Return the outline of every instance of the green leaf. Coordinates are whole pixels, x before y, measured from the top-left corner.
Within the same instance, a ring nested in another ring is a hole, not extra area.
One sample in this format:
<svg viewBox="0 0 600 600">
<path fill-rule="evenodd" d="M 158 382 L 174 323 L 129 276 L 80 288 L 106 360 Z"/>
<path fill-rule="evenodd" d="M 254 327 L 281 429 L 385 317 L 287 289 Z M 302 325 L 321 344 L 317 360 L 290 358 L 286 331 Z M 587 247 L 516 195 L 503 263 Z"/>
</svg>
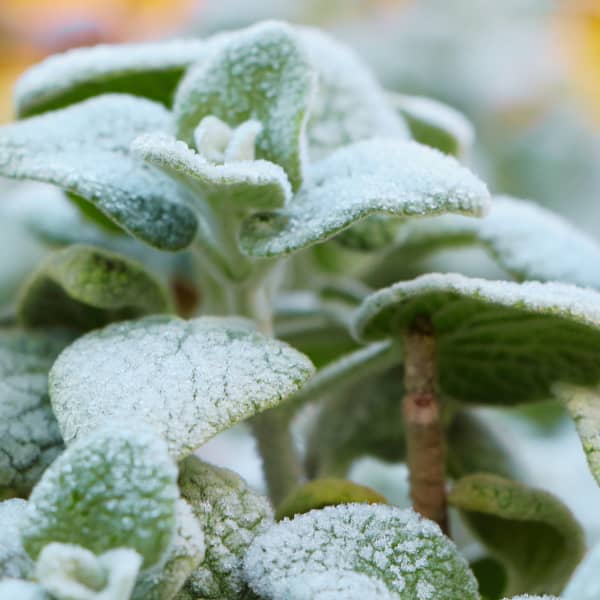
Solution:
<svg viewBox="0 0 600 600">
<path fill-rule="evenodd" d="M 52 600 L 50 596 L 46 593 L 42 587 L 36 583 L 17 579 L 12 579 L 8 578 L 0 581 L 0 600 Z"/>
<path fill-rule="evenodd" d="M 72 335 L 58 331 L 21 331 L 17 329 L 0 329 L 0 496 L 13 495 L 27 496 L 46 468 L 63 450 L 63 441 L 48 398 L 48 372 L 59 353 L 72 339 Z"/>
<path fill-rule="evenodd" d="M 283 23 L 265 22 L 230 35 L 217 47 L 209 58 L 201 61 L 187 73 L 177 90 L 174 106 L 178 137 L 191 145 L 194 131 L 203 118 L 212 114 L 233 127 L 251 119 L 259 120 L 263 128 L 257 139 L 257 157 L 283 166 L 294 189 L 298 188 L 302 182 L 304 139 L 308 109 L 315 85 L 315 73 L 305 57 L 292 29 Z"/>
<path fill-rule="evenodd" d="M 67 326 L 80 330 L 94 329 L 110 322 L 138 317 L 148 314 L 166 312 L 169 307 L 169 301 L 165 291 L 156 279 L 140 264 L 114 253 L 90 246 L 73 245 L 50 255 L 30 278 L 21 294 L 19 306 L 19 318 L 23 325 L 32 327 Z"/>
<path fill-rule="evenodd" d="M 385 214 L 399 216 L 423 216 L 449 212 L 479 215 L 487 208 L 489 194 L 484 184 L 452 158 L 417 143 L 384 139 L 373 139 L 344 147 L 311 167 L 304 186 L 287 207 L 278 211 L 256 213 L 244 222 L 240 236 L 241 248 L 251 256 L 280 256 L 326 240 L 355 223 L 373 214 Z"/>
<path fill-rule="evenodd" d="M 148 100 L 125 95 L 105 95 L 56 111 L 0 128 L 0 175 L 21 179 L 30 179 L 53 184 L 88 201 L 125 230 L 149 244 L 165 250 L 177 250 L 190 244 L 195 236 L 196 219 L 192 210 L 185 203 L 191 201 L 189 193 L 171 179 L 129 153 L 129 145 L 138 135 L 153 131 L 168 131 L 171 127 L 170 113 L 161 106 Z"/>
<path fill-rule="evenodd" d="M 23 499 L 10 499 L 0 503 L 0 581 L 6 578 L 25 579 L 32 575 L 33 563 L 22 546 L 20 530 L 24 517 L 27 504 Z"/>
<path fill-rule="evenodd" d="M 180 499 L 177 504 L 176 523 L 176 536 L 163 563 L 141 574 L 131 596 L 131 600 L 171 600 L 183 586 L 195 569 L 199 567 L 205 556 L 205 547 L 204 534 L 199 523 L 195 518 L 190 505 L 184 500 Z"/>
<path fill-rule="evenodd" d="M 504 564 L 508 574 L 507 595 L 526 592 L 555 594 L 559 593 L 582 557 L 585 547 L 583 531 L 567 507 L 552 495 L 544 491 L 529 488 L 521 484 L 498 476 L 487 474 L 474 474 L 459 480 L 450 493 L 448 499 L 449 504 L 460 510 L 470 528 L 494 556 Z"/>
<path fill-rule="evenodd" d="M 329 477 L 314 480 L 297 488 L 291 492 L 277 508 L 275 517 L 278 522 L 287 517 L 292 518 L 296 515 L 306 513 L 312 510 L 342 504 L 357 503 L 376 504 L 380 503 L 387 504 L 388 502 L 386 498 L 371 488 L 353 482 L 348 480 Z"/>
<path fill-rule="evenodd" d="M 310 63 L 318 73 L 318 84 L 310 110 L 307 130 L 310 157 L 314 160 L 323 158 L 338 148 L 358 141 L 378 136 L 405 138 L 410 136 L 403 119 L 396 114 L 385 93 L 365 63 L 352 49 L 317 29 L 297 27 L 295 31 Z"/>
<path fill-rule="evenodd" d="M 437 526 L 412 512 L 381 504 L 370 505 L 350 504 L 316 510 L 276 524 L 254 540 L 245 558 L 245 572 L 250 585 L 261 598 L 296 600 L 311 598 L 333 599 L 338 598 L 351 599 L 374 598 L 408 600 L 479 600 L 476 581 L 452 542 L 442 534 Z"/>
<path fill-rule="evenodd" d="M 421 143 L 439 150 L 446 154 L 462 156 L 470 149 L 474 141 L 475 134 L 473 126 L 462 113 L 447 105 L 429 98 L 390 93 L 388 97 L 391 104 L 406 121 L 415 140 Z"/>
<path fill-rule="evenodd" d="M 258 333 L 251 322 L 243 319 L 206 317 L 188 321 L 165 317 L 148 317 L 140 320 L 115 324 L 83 336 L 65 350 L 55 363 L 50 375 L 50 395 L 66 444 L 91 432 L 104 420 L 131 423 L 145 422 L 153 426 L 168 442 L 172 455 L 180 460 L 216 434 L 239 421 L 278 404 L 297 391 L 313 373 L 313 366 L 306 357 L 284 343 Z"/>
<path fill-rule="evenodd" d="M 356 316 L 355 331 L 360 338 L 371 340 L 401 336 L 419 315 L 431 319 L 436 339 L 436 355 L 439 391 L 444 395 L 465 402 L 503 405 L 545 400 L 552 397 L 552 385 L 561 381 L 590 387 L 600 382 L 600 293 L 559 283 L 488 281 L 455 274 L 429 274 L 411 281 L 401 282 L 374 293 L 364 301 Z"/>
<path fill-rule="evenodd" d="M 79 545 L 98 555 L 117 548 L 131 548 L 142 556 L 145 569 L 160 561 L 171 543 L 175 528 L 175 510 L 178 493 L 176 482 L 177 468 L 168 455 L 165 443 L 149 429 L 133 428 L 117 423 L 111 423 L 80 439 L 69 447 L 48 469 L 32 492 L 21 531 L 25 548 L 33 559 L 37 559 L 43 548 L 51 542 Z"/>
<path fill-rule="evenodd" d="M 76 545 L 56 543 L 50 543 L 43 548 L 36 564 L 36 580 L 57 600 L 129 600 L 143 558 L 131 548 L 118 548 L 96 556 L 92 552 Z"/>
<path fill-rule="evenodd" d="M 158 43 L 104 45 L 70 50 L 50 57 L 26 71 L 17 82 L 15 89 L 15 109 L 18 116 L 22 118 L 50 110 L 54 110 L 99 94 L 120 92 L 141 96 L 169 105 L 176 86 L 185 69 L 205 54 L 207 44 L 198 40 L 175 40 Z"/>
<path fill-rule="evenodd" d="M 451 247 L 478 244 L 485 248 L 501 268 L 518 280 L 561 281 L 587 287 L 600 288 L 600 271 L 594 267 L 600 262 L 600 245 L 592 238 L 559 216 L 531 202 L 502 196 L 493 199 L 489 213 L 482 220 L 455 215 L 443 215 L 435 217 L 408 221 L 399 228 L 394 256 L 399 261 Z"/>
<path fill-rule="evenodd" d="M 600 562 L 600 544 L 596 544 L 588 553 L 576 570 L 574 574 L 564 590 L 562 596 L 563 600 L 596 600 L 600 595 L 600 581 L 598 577 Z"/>
<path fill-rule="evenodd" d="M 265 531 L 273 519 L 272 509 L 266 498 L 257 494 L 235 473 L 203 462 L 193 455 L 181 462 L 179 483 L 182 496 L 190 503 L 204 533 L 206 545 L 206 556 L 204 562 L 194 571 L 185 588 L 193 598 L 225 598 L 232 600 L 243 598 L 247 588 L 242 571 L 242 562 L 248 548 L 255 536 Z"/>
</svg>

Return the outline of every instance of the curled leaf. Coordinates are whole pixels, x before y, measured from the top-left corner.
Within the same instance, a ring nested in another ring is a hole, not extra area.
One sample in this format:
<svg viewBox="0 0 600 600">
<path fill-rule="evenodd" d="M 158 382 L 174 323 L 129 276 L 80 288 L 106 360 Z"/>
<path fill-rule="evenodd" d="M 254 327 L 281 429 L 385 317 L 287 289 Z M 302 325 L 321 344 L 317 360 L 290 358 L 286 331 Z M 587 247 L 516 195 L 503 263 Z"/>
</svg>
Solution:
<svg viewBox="0 0 600 600">
<path fill-rule="evenodd" d="M 478 215 L 485 211 L 490 196 L 484 184 L 452 158 L 417 143 L 380 138 L 356 143 L 340 149 L 310 168 L 304 185 L 287 207 L 278 211 L 256 213 L 245 221 L 240 236 L 241 247 L 248 255 L 262 257 L 284 255 L 326 240 L 355 223 L 371 215 L 380 214 L 399 216 L 423 216 L 449 212 Z"/>
<path fill-rule="evenodd" d="M 487 548 L 505 567 L 508 575 L 507 594 L 516 594 L 525 592 L 540 593 L 559 593 L 582 557 L 585 546 L 582 529 L 569 510 L 554 496 L 544 491 L 528 488 L 521 484 L 498 476 L 486 474 L 474 474 L 459 480 L 448 497 L 449 504 L 460 510 L 468 525 Z"/>
<path fill-rule="evenodd" d="M 112 321 L 142 316 L 146 314 L 165 312 L 169 305 L 168 297 L 159 282 L 138 263 L 119 255 L 96 247 L 73 245 L 57 252 L 48 257 L 31 277 L 21 295 L 19 306 L 19 318 L 25 326 L 65 326 L 85 330 L 102 326 Z"/>
<path fill-rule="evenodd" d="M 250 544 L 256 535 L 265 531 L 273 519 L 272 510 L 267 499 L 257 494 L 234 472 L 207 464 L 191 455 L 181 463 L 179 483 L 182 495 L 189 503 L 204 533 L 206 545 L 206 556 L 204 561 L 192 574 L 186 585 L 186 589 L 193 598 L 217 599 L 224 598 L 232 599 L 244 598 L 247 588 L 242 571 L 243 559 Z"/>
<path fill-rule="evenodd" d="M 299 389 L 313 374 L 313 366 L 307 358 L 286 344 L 258 333 L 251 322 L 242 319 L 205 317 L 189 321 L 157 316 L 112 325 L 83 336 L 65 350 L 55 363 L 50 375 L 50 396 L 66 443 L 87 435 L 105 421 L 149 424 L 167 440 L 173 457 L 183 458 L 216 434 L 241 420 L 280 403 Z"/>
<path fill-rule="evenodd" d="M 0 175 L 19 179 L 29 179 L 53 184 L 89 202 L 122 228 L 150 245 L 167 250 L 178 250 L 190 244 L 196 232 L 196 219 L 192 210 L 185 204 L 191 201 L 189 193 L 170 178 L 129 153 L 129 145 L 139 135 L 152 131 L 168 131 L 171 127 L 171 116 L 164 107 L 146 99 L 114 94 L 96 97 L 77 104 L 3 127 L 0 131 Z"/>
<path fill-rule="evenodd" d="M 417 316 L 425 316 L 431 320 L 435 333 L 439 388 L 442 394 L 465 402 L 497 404 L 514 404 L 544 400 L 552 397 L 554 383 L 566 382 L 587 387 L 600 383 L 600 293 L 559 283 L 489 281 L 452 274 L 429 274 L 411 281 L 401 282 L 374 293 L 365 300 L 356 315 L 355 332 L 363 339 L 372 340 L 401 335 L 413 322 Z"/>
<path fill-rule="evenodd" d="M 145 569 L 159 562 L 172 541 L 175 525 L 175 505 L 179 494 L 176 486 L 177 470 L 167 453 L 166 444 L 150 430 L 127 427 L 114 423 L 109 427 L 101 428 L 71 445 L 48 469 L 32 492 L 21 529 L 24 545 L 31 558 L 36 559 L 47 544 L 53 542 L 82 546 L 95 554 L 101 554 L 117 548 L 131 548 L 142 556 Z"/>
<path fill-rule="evenodd" d="M 7 578 L 26 579 L 31 576 L 33 569 L 33 563 L 22 546 L 20 530 L 24 517 L 27 504 L 23 499 L 10 499 L 0 503 L 0 580 Z"/>
<path fill-rule="evenodd" d="M 375 597 L 404 600 L 457 600 L 478 600 L 477 584 L 466 563 L 450 540 L 444 536 L 435 524 L 420 517 L 410 510 L 404 510 L 381 504 L 348 504 L 316 510 L 276 524 L 255 539 L 245 558 L 245 573 L 251 587 L 261 598 L 297 600 L 319 597 L 333 598 L 340 589 L 345 593 L 341 597 L 353 599 Z"/>
</svg>

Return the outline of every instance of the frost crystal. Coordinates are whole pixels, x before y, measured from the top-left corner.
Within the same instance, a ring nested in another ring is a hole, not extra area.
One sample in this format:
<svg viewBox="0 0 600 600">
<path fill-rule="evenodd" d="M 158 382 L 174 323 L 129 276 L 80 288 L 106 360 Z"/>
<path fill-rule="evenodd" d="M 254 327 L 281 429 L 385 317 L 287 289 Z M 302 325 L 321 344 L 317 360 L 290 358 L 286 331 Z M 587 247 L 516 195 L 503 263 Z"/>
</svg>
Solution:
<svg viewBox="0 0 600 600">
<path fill-rule="evenodd" d="M 32 492 L 22 527 L 23 544 L 34 560 L 49 542 L 80 545 L 98 555 L 116 548 L 129 547 L 143 556 L 145 569 L 161 560 L 173 537 L 175 526 L 175 508 L 178 492 L 176 484 L 177 468 L 169 457 L 165 443 L 149 430 L 113 424 L 80 439 L 69 447 L 48 469 Z"/>
<path fill-rule="evenodd" d="M 33 564 L 23 547 L 21 541 L 20 529 L 23 521 L 27 503 L 20 499 L 11 499 L 0 503 L 0 579 L 9 578 L 27 578 L 32 574 Z"/>
<path fill-rule="evenodd" d="M 165 317 L 149 317 L 140 320 L 115 324 L 81 337 L 64 351 L 55 363 L 50 376 L 50 393 L 54 410 L 67 443 L 86 435 L 106 420 L 133 424 L 142 421 L 152 425 L 169 443 L 171 454 L 178 458 L 184 457 L 216 434 L 239 421 L 278 404 L 296 392 L 313 374 L 313 366 L 307 358 L 286 344 L 258 333 L 251 322 L 243 319 L 204 317 L 189 321 Z"/>
<path fill-rule="evenodd" d="M 485 185 L 454 159 L 417 143 L 378 138 L 344 147 L 311 167 L 304 186 L 284 210 L 254 214 L 244 224 L 240 238 L 242 249 L 251 256 L 279 256 L 324 241 L 358 221 L 374 214 L 385 214 L 397 216 L 423 216 L 449 212 L 478 215 L 487 209 L 489 194 Z"/>
<path fill-rule="evenodd" d="M 450 540 L 444 536 L 435 524 L 422 518 L 410 510 L 383 505 L 345 504 L 313 511 L 279 523 L 255 538 L 245 558 L 245 572 L 251 588 L 262 597 L 275 600 L 281 598 L 295 600 L 319 597 L 322 591 L 326 598 L 333 598 L 333 592 L 341 588 L 347 589 L 343 581 L 347 574 L 352 573 L 352 581 L 357 587 L 349 598 L 368 598 L 376 590 L 388 590 L 382 597 L 403 600 L 478 600 L 477 584 L 466 563 Z"/>
<path fill-rule="evenodd" d="M 263 533 L 273 520 L 272 510 L 267 499 L 253 492 L 243 480 L 234 472 L 207 464 L 192 455 L 181 464 L 179 484 L 182 496 L 190 503 L 205 535 L 206 547 L 206 559 L 194 572 L 185 587 L 193 597 L 218 600 L 225 597 L 231 600 L 244 597 L 246 587 L 242 571 L 242 562 L 248 547 L 256 535 Z"/>
<path fill-rule="evenodd" d="M 189 193 L 155 168 L 130 155 L 128 146 L 138 135 L 153 131 L 169 131 L 171 127 L 171 114 L 160 105 L 145 99 L 116 94 L 96 97 L 66 108 L 5 126 L 0 129 L 0 174 L 17 179 L 29 179 L 54 184 L 90 202 L 121 227 L 149 244 L 163 249 L 174 250 L 187 246 L 193 239 L 196 228 L 196 220 L 193 212 L 185 203 L 191 201 Z"/>
</svg>

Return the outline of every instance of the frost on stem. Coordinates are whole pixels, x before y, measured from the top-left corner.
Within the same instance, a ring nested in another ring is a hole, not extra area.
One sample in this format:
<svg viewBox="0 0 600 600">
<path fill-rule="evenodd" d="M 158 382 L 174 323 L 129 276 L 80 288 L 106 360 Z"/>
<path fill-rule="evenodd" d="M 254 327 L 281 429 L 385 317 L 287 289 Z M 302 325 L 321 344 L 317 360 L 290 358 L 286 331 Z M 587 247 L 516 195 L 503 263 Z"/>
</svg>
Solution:
<svg viewBox="0 0 600 600">
<path fill-rule="evenodd" d="M 414 509 L 424 516 L 438 523 L 444 532 L 448 533 L 448 524 L 445 489 L 445 451 L 439 406 L 436 393 L 435 341 L 432 322 L 428 318 L 417 317 L 405 335 L 405 386 L 406 390 L 403 402 L 403 413 L 406 431 L 407 449 L 407 461 L 410 473 L 411 494 Z"/>
</svg>

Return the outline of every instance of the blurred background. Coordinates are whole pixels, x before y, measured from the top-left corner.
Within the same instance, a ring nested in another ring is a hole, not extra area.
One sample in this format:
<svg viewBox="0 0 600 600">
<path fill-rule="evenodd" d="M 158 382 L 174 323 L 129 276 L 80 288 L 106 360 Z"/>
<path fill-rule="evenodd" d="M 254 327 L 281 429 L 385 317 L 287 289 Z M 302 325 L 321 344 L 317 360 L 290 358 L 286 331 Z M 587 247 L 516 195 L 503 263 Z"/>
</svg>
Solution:
<svg viewBox="0 0 600 600">
<path fill-rule="evenodd" d="M 12 120 L 11 91 L 18 74 L 48 54 L 83 45 L 177 37 L 204 36 L 223 29 L 243 26 L 270 17 L 323 27 L 358 50 L 388 89 L 431 97 L 449 103 L 465 113 L 476 127 L 476 145 L 465 161 L 486 181 L 492 191 L 534 200 L 560 213 L 600 241 L 600 2 L 570 0 L 176 0 L 0 0 L 0 123 Z M 600 492 L 588 472 L 571 423 L 560 411 L 546 411 L 543 418 L 533 415 L 488 414 L 492 426 L 502 431 L 521 461 L 529 481 L 557 493 L 570 505 L 585 526 L 590 542 L 600 538 Z M 241 427 L 212 440 L 201 452 L 208 460 L 233 467 L 257 487 L 262 487 L 260 468 L 251 439 Z M 403 468 L 365 457 L 351 468 L 350 476 L 374 486 L 399 503 L 407 502 Z M 476 251 L 464 251 L 446 259 L 442 270 L 458 270 L 482 276 L 494 276 L 492 266 Z M 1 230 L 0 253 L 8 249 L 34 263 L 40 250 L 19 236 L 17 227 Z M 0 219 L 11 218 L 11 206 L 0 203 Z M 2 269 L 16 268 L 16 279 L 20 272 L 12 261 Z M 0 182 L 0 195 L 8 189 L 8 184 Z"/>
</svg>

